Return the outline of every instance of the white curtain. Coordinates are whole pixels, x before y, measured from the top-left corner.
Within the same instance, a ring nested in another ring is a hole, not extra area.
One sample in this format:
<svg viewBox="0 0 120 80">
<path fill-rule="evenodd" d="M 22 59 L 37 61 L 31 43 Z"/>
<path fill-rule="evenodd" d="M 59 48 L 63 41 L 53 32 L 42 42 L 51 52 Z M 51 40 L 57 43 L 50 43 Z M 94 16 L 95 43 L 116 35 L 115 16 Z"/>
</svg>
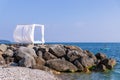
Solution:
<svg viewBox="0 0 120 80">
<path fill-rule="evenodd" d="M 42 36 L 41 41 L 37 41 L 37 43 L 44 43 L 45 42 L 44 39 L 44 25 L 40 25 L 36 24 L 38 25 L 32 24 L 34 25 L 17 25 L 17 26 L 14 32 L 14 38 L 15 42 L 22 43 L 35 43 L 36 41 L 34 39 L 34 33 L 35 27 L 40 27 L 41 28 L 41 32 Z"/>
</svg>

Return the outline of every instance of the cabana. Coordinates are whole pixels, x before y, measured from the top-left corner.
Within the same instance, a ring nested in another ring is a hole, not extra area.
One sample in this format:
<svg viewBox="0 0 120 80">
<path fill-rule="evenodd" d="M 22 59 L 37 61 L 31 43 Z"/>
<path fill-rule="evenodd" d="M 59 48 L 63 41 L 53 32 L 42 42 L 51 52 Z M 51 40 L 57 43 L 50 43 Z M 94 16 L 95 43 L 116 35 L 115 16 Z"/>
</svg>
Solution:
<svg viewBox="0 0 120 80">
<path fill-rule="evenodd" d="M 45 43 L 44 36 L 44 25 L 38 24 L 32 24 L 30 25 L 17 25 L 16 29 L 15 29 L 13 37 L 14 37 L 15 42 L 20 43 L 34 43 L 32 44 L 36 43 L 39 43 L 44 44 Z M 34 38 L 35 34 L 34 36 L 35 27 L 39 27 L 41 29 L 41 33 L 42 37 L 40 40 L 37 41 L 36 42 Z"/>
</svg>

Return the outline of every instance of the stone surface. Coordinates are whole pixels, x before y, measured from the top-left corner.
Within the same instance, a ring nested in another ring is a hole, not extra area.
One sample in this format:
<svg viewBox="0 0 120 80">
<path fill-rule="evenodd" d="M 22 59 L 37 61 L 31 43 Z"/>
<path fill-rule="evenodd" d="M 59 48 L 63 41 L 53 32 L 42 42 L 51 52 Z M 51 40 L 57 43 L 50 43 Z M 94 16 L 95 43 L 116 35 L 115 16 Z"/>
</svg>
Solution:
<svg viewBox="0 0 120 80">
<path fill-rule="evenodd" d="M 76 68 L 77 67 L 79 71 L 83 71 L 84 69 L 81 63 L 77 60 L 75 60 L 74 63 L 75 66 L 76 64 Z"/>
<path fill-rule="evenodd" d="M 56 59 L 58 58 L 49 52 L 45 52 L 43 55 L 43 57 L 45 60 Z"/>
<path fill-rule="evenodd" d="M 43 55 L 42 50 L 41 52 L 40 50 L 36 52 L 37 56 L 39 57 L 43 57 Z"/>
<path fill-rule="evenodd" d="M 5 54 L 11 57 L 12 57 L 14 52 L 10 49 L 8 49 L 3 53 Z"/>
<path fill-rule="evenodd" d="M 71 71 L 69 72 L 77 71 L 77 67 L 75 66 L 71 63 L 67 61 L 59 59 L 55 59 L 51 60 L 48 60 L 46 64 L 47 66 L 58 71 L 64 72 L 62 71 Z"/>
<path fill-rule="evenodd" d="M 15 55 L 18 56 L 22 58 L 27 54 L 33 57 L 37 57 L 37 56 L 34 50 L 30 48 L 25 47 L 21 47 L 18 49 L 18 53 Z"/>
<path fill-rule="evenodd" d="M 111 59 L 106 59 L 102 60 L 99 64 L 102 64 L 106 66 L 106 68 L 111 69 L 113 68 L 116 63 L 116 60 L 109 58 Z"/>
<path fill-rule="evenodd" d="M 51 45 L 49 49 L 49 52 L 58 57 L 59 58 L 60 57 L 64 57 L 62 56 L 66 55 L 66 53 L 63 45 Z"/>
<path fill-rule="evenodd" d="M 5 61 L 3 57 L 2 56 L 1 54 L 0 56 L 0 65 L 4 65 L 5 63 Z"/>
<path fill-rule="evenodd" d="M 67 49 L 71 50 L 75 50 L 79 52 L 83 52 L 83 50 L 79 47 L 75 46 L 71 46 L 65 45 L 64 47 Z"/>
<path fill-rule="evenodd" d="M 73 50 L 69 50 L 66 57 L 70 62 L 72 62 L 77 59 L 81 57 L 82 53 L 77 52 L 79 51 Z M 83 55 L 84 55 L 84 54 L 83 53 Z"/>
<path fill-rule="evenodd" d="M 36 63 L 36 65 L 45 65 L 45 60 L 41 57 L 37 57 L 36 59 L 35 57 Z"/>
<path fill-rule="evenodd" d="M 92 58 L 96 63 L 97 59 L 96 56 L 91 52 L 88 50 L 84 50 L 83 53 L 85 54 L 90 58 Z"/>
<path fill-rule="evenodd" d="M 7 50 L 7 45 L 3 44 L 1 44 L 0 47 L 0 51 L 4 52 L 5 51 Z"/>
<path fill-rule="evenodd" d="M 35 60 L 32 56 L 28 55 L 24 55 L 24 57 L 19 61 L 18 65 L 23 67 L 27 67 L 32 68 L 35 64 L 36 66 L 36 61 Z"/>
<path fill-rule="evenodd" d="M 87 67 L 87 68 L 91 67 L 95 65 L 94 62 L 95 61 L 91 58 L 87 57 L 83 57 L 79 59 L 79 60 L 83 67 Z"/>
<path fill-rule="evenodd" d="M 45 53 L 46 52 L 46 48 L 38 48 L 38 51 L 42 51 L 40 52 Z"/>
<path fill-rule="evenodd" d="M 97 71 L 106 71 L 107 69 L 105 65 L 101 64 L 100 64 L 98 65 L 97 66 L 96 72 Z"/>
<path fill-rule="evenodd" d="M 101 53 L 97 53 L 95 56 L 97 57 L 95 58 L 102 60 L 107 58 L 105 54 Z"/>
</svg>

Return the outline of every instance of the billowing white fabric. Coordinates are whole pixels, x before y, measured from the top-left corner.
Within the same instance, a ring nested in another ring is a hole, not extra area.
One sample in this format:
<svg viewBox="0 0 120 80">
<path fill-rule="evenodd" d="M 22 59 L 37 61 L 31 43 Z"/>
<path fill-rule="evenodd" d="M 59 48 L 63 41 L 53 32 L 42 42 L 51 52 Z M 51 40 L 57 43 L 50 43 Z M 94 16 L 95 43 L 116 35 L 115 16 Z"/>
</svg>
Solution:
<svg viewBox="0 0 120 80">
<path fill-rule="evenodd" d="M 17 26 L 14 32 L 14 38 L 15 42 L 22 43 L 45 43 L 44 36 L 44 25 L 37 24 L 33 24 L 31 25 L 17 25 Z M 34 33 L 35 27 L 40 27 L 41 28 L 41 32 L 42 36 L 41 41 L 39 40 L 40 41 L 35 41 L 34 38 Z"/>
</svg>

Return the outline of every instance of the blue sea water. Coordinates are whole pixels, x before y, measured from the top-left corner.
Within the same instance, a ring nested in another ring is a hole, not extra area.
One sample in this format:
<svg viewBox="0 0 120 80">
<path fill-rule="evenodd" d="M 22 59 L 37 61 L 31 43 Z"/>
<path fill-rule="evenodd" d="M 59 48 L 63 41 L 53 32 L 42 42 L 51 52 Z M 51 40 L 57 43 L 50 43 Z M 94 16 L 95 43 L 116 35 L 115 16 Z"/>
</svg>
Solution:
<svg viewBox="0 0 120 80">
<path fill-rule="evenodd" d="M 100 72 L 84 73 L 63 73 L 59 75 L 63 80 L 120 80 L 120 43 L 53 43 L 56 44 L 61 44 L 70 45 L 74 45 L 79 47 L 83 49 L 84 50 L 88 50 L 94 53 L 95 54 L 99 52 L 106 54 L 108 57 L 113 58 L 117 60 L 117 63 L 113 70 L 105 72 Z"/>
</svg>

